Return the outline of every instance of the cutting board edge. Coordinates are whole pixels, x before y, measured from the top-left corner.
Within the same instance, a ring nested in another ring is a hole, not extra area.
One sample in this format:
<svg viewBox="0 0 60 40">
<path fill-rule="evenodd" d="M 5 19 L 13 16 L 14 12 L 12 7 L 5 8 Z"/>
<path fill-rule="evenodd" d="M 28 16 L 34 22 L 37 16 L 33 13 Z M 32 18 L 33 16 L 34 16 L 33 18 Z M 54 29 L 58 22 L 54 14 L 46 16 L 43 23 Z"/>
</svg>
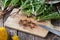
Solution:
<svg viewBox="0 0 60 40">
<path fill-rule="evenodd" d="M 41 37 L 45 38 L 46 37 L 49 31 L 47 31 L 46 35 L 42 36 L 41 36 L 34 34 L 27 32 L 25 32 L 23 31 L 12 27 L 12 28 L 8 26 L 5 24 L 3 25 L 8 28 L 9 28 L 20 31 L 25 33 L 32 34 L 32 35 Z"/>
</svg>

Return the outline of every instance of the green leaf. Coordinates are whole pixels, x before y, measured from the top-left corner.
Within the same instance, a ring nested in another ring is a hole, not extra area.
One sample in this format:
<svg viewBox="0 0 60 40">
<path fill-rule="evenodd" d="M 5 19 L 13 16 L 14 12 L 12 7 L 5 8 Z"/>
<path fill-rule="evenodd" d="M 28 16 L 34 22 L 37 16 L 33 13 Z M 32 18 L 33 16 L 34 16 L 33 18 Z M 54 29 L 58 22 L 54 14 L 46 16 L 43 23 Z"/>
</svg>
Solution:
<svg viewBox="0 0 60 40">
<path fill-rule="evenodd" d="M 41 9 L 41 5 L 42 5 L 46 2 L 43 0 L 25 0 L 23 3 L 23 0 L 21 2 L 22 4 L 20 8 L 22 10 L 28 9 L 25 11 L 28 12 L 26 11 L 30 9 L 32 14 L 36 15 L 34 14 L 39 12 L 36 11 L 39 11 L 40 7 Z"/>
<path fill-rule="evenodd" d="M 11 0 L 2 0 L 1 5 L 1 9 L 4 10 L 9 4 Z"/>
<path fill-rule="evenodd" d="M 47 15 L 43 15 L 38 17 L 39 20 L 44 20 L 55 19 L 60 19 L 60 14 L 59 14 L 57 12 Z"/>
<path fill-rule="evenodd" d="M 20 0 L 11 0 L 10 4 L 8 5 L 12 6 L 16 6 L 19 1 Z"/>
</svg>

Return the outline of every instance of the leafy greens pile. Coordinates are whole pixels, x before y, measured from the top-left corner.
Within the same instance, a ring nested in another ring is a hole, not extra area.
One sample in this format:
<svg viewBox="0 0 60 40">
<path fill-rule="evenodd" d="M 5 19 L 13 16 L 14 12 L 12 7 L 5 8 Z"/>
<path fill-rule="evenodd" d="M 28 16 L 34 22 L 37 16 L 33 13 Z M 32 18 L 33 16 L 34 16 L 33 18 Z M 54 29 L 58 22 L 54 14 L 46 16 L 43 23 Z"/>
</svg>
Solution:
<svg viewBox="0 0 60 40">
<path fill-rule="evenodd" d="M 44 20 L 55 19 L 59 19 L 60 18 L 60 14 L 58 12 L 54 12 L 53 9 L 53 5 L 52 4 L 50 5 L 46 5 L 45 0 L 2 0 L 1 4 L 2 2 L 2 8 L 1 6 L 2 10 L 6 10 L 10 11 L 10 10 L 18 5 L 19 5 L 19 8 L 23 15 L 30 17 L 34 16 L 37 20 Z"/>
<path fill-rule="evenodd" d="M 21 4 L 20 8 L 22 12 L 22 14 L 23 14 L 29 17 L 29 16 L 33 16 L 38 20 L 40 21 L 43 20 L 55 19 L 59 19 L 60 18 L 60 14 L 58 12 L 54 12 L 53 9 L 53 5 L 52 4 L 48 5 L 46 5 L 45 0 L 21 0 Z"/>
</svg>

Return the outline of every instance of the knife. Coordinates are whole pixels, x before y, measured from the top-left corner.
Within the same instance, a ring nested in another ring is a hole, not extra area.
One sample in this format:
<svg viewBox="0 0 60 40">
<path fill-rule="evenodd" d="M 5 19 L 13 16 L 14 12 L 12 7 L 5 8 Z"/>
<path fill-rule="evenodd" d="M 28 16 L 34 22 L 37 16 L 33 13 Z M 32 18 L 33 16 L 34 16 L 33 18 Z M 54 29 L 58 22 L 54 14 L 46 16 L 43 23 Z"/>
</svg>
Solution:
<svg viewBox="0 0 60 40">
<path fill-rule="evenodd" d="M 60 36 L 60 31 L 58 31 L 54 29 L 52 29 L 44 25 L 37 25 L 39 26 L 55 34 L 59 36 Z"/>
</svg>

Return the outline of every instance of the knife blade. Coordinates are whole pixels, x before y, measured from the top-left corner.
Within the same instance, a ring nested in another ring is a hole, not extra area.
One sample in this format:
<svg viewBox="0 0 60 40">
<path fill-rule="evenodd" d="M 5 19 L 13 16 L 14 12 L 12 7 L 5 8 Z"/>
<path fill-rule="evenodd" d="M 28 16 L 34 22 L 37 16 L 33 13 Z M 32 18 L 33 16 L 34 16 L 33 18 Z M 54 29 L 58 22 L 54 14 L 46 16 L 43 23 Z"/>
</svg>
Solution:
<svg viewBox="0 0 60 40">
<path fill-rule="evenodd" d="M 37 25 L 39 26 L 55 34 L 59 36 L 60 36 L 60 31 L 58 31 L 54 29 L 52 29 L 44 25 Z"/>
</svg>

